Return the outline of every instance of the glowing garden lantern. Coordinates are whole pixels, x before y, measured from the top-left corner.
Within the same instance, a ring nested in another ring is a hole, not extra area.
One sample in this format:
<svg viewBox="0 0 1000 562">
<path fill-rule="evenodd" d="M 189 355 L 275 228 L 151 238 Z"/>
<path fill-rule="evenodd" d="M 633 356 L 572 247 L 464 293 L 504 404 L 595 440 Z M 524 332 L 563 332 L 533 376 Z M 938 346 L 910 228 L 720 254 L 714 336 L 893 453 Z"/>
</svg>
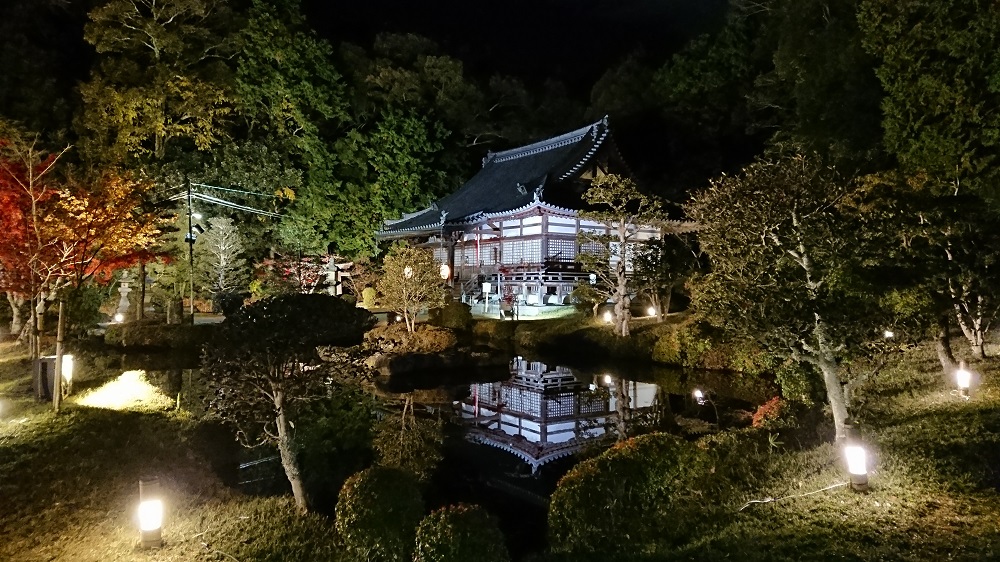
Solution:
<svg viewBox="0 0 1000 562">
<path fill-rule="evenodd" d="M 611 311 L 608 311 L 604 312 L 603 317 L 604 322 L 609 324 L 611 323 L 613 319 L 613 315 Z"/>
<path fill-rule="evenodd" d="M 612 376 L 609 374 L 605 374 L 603 378 L 604 384 L 610 386 L 612 383 Z"/>
<path fill-rule="evenodd" d="M 412 268 L 413 267 L 407 266 L 403 268 L 403 274 L 406 279 L 409 279 L 413 277 L 414 272 Z"/>
<path fill-rule="evenodd" d="M 139 480 L 139 490 L 140 500 L 138 512 L 140 532 L 140 547 L 145 548 L 157 548 L 162 546 L 162 529 L 164 508 L 158 479 Z"/>
<path fill-rule="evenodd" d="M 964 361 L 960 362 L 959 368 L 955 373 L 956 382 L 961 396 L 967 400 L 970 396 L 970 387 L 971 385 L 972 373 L 967 369 Z"/>
<path fill-rule="evenodd" d="M 449 279 L 451 272 L 450 267 L 446 264 L 441 264 L 439 273 L 442 279 L 445 280 Z"/>
<path fill-rule="evenodd" d="M 656 314 L 656 308 L 651 306 L 651 307 L 648 308 L 647 311 L 648 316 L 655 316 Z"/>
<path fill-rule="evenodd" d="M 891 330 L 885 330 L 883 334 L 886 339 L 893 339 L 895 335 L 893 331 Z"/>
<path fill-rule="evenodd" d="M 695 388 L 692 395 L 696 402 L 700 405 L 704 405 L 706 402 L 706 398 L 704 392 L 700 389 Z"/>
<path fill-rule="evenodd" d="M 124 322 L 124 314 L 120 313 L 116 313 L 113 318 L 114 323 L 120 323 Z"/>
<path fill-rule="evenodd" d="M 869 487 L 868 482 L 868 465 L 867 452 L 862 443 L 855 439 L 849 439 L 845 445 L 844 452 L 847 462 L 849 476 L 851 489 L 857 491 L 867 491 Z"/>
</svg>

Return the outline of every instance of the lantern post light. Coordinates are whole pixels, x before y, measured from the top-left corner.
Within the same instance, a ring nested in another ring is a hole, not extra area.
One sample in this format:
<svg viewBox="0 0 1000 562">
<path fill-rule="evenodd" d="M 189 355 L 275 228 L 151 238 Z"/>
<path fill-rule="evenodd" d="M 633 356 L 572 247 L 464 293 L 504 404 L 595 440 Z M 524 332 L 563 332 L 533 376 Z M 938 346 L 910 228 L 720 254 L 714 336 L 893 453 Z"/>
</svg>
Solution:
<svg viewBox="0 0 1000 562">
<path fill-rule="evenodd" d="M 893 339 L 895 335 L 893 331 L 891 330 L 885 330 L 883 334 L 886 339 Z"/>
<path fill-rule="evenodd" d="M 439 272 L 442 280 L 448 280 L 451 273 L 451 269 L 448 264 L 441 264 Z"/>
<path fill-rule="evenodd" d="M 650 306 L 647 310 L 647 315 L 650 316 L 655 316 L 656 314 L 656 308 L 652 306 Z"/>
<path fill-rule="evenodd" d="M 970 371 L 968 370 L 964 361 L 959 363 L 959 369 L 955 372 L 956 382 L 961 397 L 967 400 L 970 398 L 970 390 L 972 375 Z"/>
<path fill-rule="evenodd" d="M 162 546 L 162 529 L 164 508 L 158 478 L 139 480 L 139 489 L 140 501 L 138 510 L 140 533 L 140 547 L 145 548 L 157 548 Z"/>
<path fill-rule="evenodd" d="M 867 463 L 867 453 L 864 447 L 860 441 L 850 440 L 845 444 L 844 451 L 847 462 L 851 489 L 859 492 L 863 492 L 869 490 Z"/>
<path fill-rule="evenodd" d="M 706 398 L 704 393 L 701 389 L 695 388 L 692 395 L 696 401 L 699 405 L 704 405 L 706 402 Z"/>
<path fill-rule="evenodd" d="M 612 312 L 608 311 L 604 312 L 603 317 L 604 322 L 609 324 L 612 323 L 613 317 L 613 316 Z"/>
<path fill-rule="evenodd" d="M 609 374 L 605 374 L 603 378 L 604 384 L 609 386 L 611 385 L 613 380 L 611 375 Z"/>
<path fill-rule="evenodd" d="M 851 489 L 857 492 L 867 492 L 869 488 L 867 452 L 858 430 L 849 418 L 845 423 L 846 436 L 844 442 L 844 453 L 847 463 Z"/>
</svg>

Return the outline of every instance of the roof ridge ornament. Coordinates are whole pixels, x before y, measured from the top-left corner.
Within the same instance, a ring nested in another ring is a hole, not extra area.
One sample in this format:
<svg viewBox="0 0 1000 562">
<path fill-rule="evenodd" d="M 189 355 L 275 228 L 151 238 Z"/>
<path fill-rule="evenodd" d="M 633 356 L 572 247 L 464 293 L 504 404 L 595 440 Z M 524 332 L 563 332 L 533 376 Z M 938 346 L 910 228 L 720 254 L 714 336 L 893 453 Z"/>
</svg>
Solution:
<svg viewBox="0 0 1000 562">
<path fill-rule="evenodd" d="M 492 160 L 495 154 L 492 150 L 488 150 L 486 156 L 483 157 L 482 161 L 482 165 L 484 168 L 486 164 L 491 160 Z"/>
<path fill-rule="evenodd" d="M 522 195 L 527 195 L 527 191 L 526 186 L 519 182 L 516 183 L 516 188 L 518 192 Z"/>
</svg>

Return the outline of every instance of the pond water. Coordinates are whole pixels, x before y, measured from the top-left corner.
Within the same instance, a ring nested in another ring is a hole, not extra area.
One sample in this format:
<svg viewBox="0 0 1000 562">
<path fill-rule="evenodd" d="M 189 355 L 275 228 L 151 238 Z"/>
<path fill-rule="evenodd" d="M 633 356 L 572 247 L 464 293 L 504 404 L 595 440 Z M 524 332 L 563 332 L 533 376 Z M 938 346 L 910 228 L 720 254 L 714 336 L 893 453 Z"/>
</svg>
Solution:
<svg viewBox="0 0 1000 562">
<path fill-rule="evenodd" d="M 754 405 L 767 397 L 732 384 L 729 377 L 718 373 L 689 372 L 646 365 L 558 365 L 514 355 L 503 375 L 437 390 L 454 397 L 450 405 L 453 423 L 444 458 L 433 487 L 433 501 L 443 505 L 460 501 L 481 504 L 498 517 L 516 559 L 544 548 L 548 499 L 560 478 L 581 458 L 593 455 L 614 443 L 619 432 L 634 434 L 660 430 L 695 434 L 748 423 Z M 428 409 L 440 408 L 442 404 L 425 404 Z M 430 377 L 415 377 L 410 380 L 426 380 Z"/>
</svg>

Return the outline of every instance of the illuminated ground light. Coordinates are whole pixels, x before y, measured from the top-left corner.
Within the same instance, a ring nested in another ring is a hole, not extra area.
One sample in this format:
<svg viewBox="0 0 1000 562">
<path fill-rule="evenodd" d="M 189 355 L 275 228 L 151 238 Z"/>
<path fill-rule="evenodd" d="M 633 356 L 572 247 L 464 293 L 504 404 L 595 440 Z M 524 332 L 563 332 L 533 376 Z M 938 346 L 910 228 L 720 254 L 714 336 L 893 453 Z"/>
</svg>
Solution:
<svg viewBox="0 0 1000 562">
<path fill-rule="evenodd" d="M 92 407 L 118 410 L 133 409 L 166 409 L 174 405 L 174 401 L 163 394 L 146 380 L 146 372 L 139 370 L 125 372 L 116 379 L 82 396 L 77 402 L 82 405 Z"/>
</svg>

